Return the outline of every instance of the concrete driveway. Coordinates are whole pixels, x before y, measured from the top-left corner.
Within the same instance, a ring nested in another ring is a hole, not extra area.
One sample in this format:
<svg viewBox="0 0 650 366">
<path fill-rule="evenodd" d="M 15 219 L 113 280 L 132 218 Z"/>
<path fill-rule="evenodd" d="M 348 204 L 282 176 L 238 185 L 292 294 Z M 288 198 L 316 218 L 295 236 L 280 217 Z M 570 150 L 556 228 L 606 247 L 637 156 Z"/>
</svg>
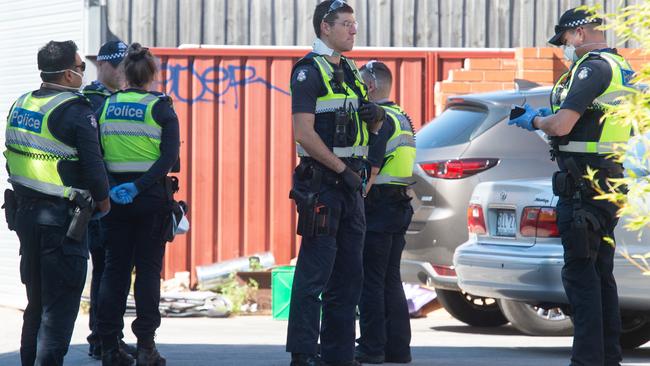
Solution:
<svg viewBox="0 0 650 366">
<path fill-rule="evenodd" d="M 566 366 L 569 362 L 571 337 L 532 337 L 522 335 L 510 326 L 494 328 L 478 328 L 466 326 L 451 317 L 443 310 L 437 310 L 424 319 L 412 319 L 414 366 L 463 366 L 467 365 L 506 366 Z M 269 317 L 257 316 L 242 316 L 227 319 L 192 318 L 182 319 L 164 318 L 157 339 L 161 353 L 167 357 L 169 366 L 183 365 L 264 366 L 289 366 L 289 356 L 283 351 L 286 334 L 286 322 L 273 320 Z M 13 309 L 0 308 L 0 365 L 7 366 L 20 365 L 18 353 L 22 312 Z M 66 365 L 85 366 L 99 366 L 101 362 L 93 360 L 86 355 L 87 315 L 79 315 L 71 346 L 66 359 Z M 650 343 L 638 349 L 626 352 L 623 366 L 650 366 Z M 135 343 L 134 335 L 127 329 L 126 342 Z M 130 325 L 132 318 L 126 318 L 126 324 Z"/>
</svg>

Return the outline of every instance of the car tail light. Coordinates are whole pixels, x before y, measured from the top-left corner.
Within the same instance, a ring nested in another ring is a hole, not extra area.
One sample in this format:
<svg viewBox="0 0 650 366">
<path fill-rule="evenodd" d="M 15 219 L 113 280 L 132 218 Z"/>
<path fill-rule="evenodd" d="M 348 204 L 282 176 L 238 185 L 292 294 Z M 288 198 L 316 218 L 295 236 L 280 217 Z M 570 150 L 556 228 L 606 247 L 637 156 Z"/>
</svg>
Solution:
<svg viewBox="0 0 650 366">
<path fill-rule="evenodd" d="M 475 204 L 471 204 L 467 210 L 467 215 L 468 229 L 470 233 L 479 234 L 486 234 L 487 230 L 486 229 L 485 221 L 482 206 Z"/>
<path fill-rule="evenodd" d="M 520 226 L 520 231 L 523 237 L 559 237 L 559 232 L 556 221 L 557 217 L 555 208 L 551 207 L 525 207 L 523 211 Z"/>
<path fill-rule="evenodd" d="M 436 273 L 437 274 L 441 276 L 442 276 L 456 277 L 456 272 L 454 266 L 433 265 L 433 268 Z"/>
<path fill-rule="evenodd" d="M 419 164 L 426 174 L 434 178 L 449 179 L 460 179 L 468 177 L 484 171 L 497 165 L 500 159 L 488 158 L 469 158 L 467 159 L 460 159 L 437 161 Z"/>
</svg>

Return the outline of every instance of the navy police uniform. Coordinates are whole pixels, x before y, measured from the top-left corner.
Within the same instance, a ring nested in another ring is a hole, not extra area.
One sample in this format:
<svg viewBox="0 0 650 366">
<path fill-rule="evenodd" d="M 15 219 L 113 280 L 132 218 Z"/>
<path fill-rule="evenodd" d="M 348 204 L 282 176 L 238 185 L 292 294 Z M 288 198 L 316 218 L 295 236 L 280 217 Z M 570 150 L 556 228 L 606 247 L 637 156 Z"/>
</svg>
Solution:
<svg viewBox="0 0 650 366">
<path fill-rule="evenodd" d="M 106 234 L 105 242 L 106 260 L 99 295 L 97 319 L 97 330 L 102 340 L 102 347 L 114 348 L 124 325 L 123 317 L 126 309 L 126 300 L 128 293 L 124 291 L 130 282 L 132 265 L 136 268 L 135 288 L 136 318 L 132 324 L 132 330 L 138 339 L 139 348 L 143 342 L 152 344 L 156 329 L 160 326 L 161 316 L 158 308 L 160 299 L 160 276 L 165 248 L 164 228 L 169 217 L 171 198 L 166 185 L 166 177 L 169 172 L 177 170 L 180 143 L 178 119 L 173 109 L 171 98 L 158 92 L 147 92 L 135 89 L 128 89 L 117 92 L 105 102 L 104 112 L 111 102 L 111 98 L 126 94 L 136 99 L 151 99 L 150 116 L 157 126 L 159 143 L 158 158 L 144 171 L 119 172 L 107 163 L 111 185 L 133 182 L 137 188 L 139 193 L 130 205 L 113 204 L 111 212 L 101 220 Z M 102 143 L 107 158 L 107 135 L 115 136 L 121 131 L 104 129 L 104 113 L 100 120 Z M 140 132 L 126 131 L 125 136 L 148 135 L 145 130 Z"/>
<path fill-rule="evenodd" d="M 588 183 L 582 192 L 563 192 L 558 188 L 562 175 L 574 169 L 585 175 L 587 166 L 598 170 L 597 179 L 601 187 L 607 187 L 606 179 L 623 177 L 621 165 L 607 158 L 604 152 L 590 151 L 590 145 L 603 139 L 608 132 L 615 131 L 619 134 L 622 127 L 610 129 L 614 125 L 607 121 L 600 123 L 604 113 L 605 101 L 598 102 L 614 82 L 614 77 L 626 79 L 629 69 L 615 67 L 611 62 L 622 60 L 615 49 L 594 50 L 575 63 L 557 83 L 551 97 L 551 104 L 554 109 L 567 109 L 578 112 L 581 116 L 568 136 L 551 138 L 555 156 L 560 170 L 554 177 L 554 189 L 560 197 L 557 205 L 558 227 L 562 240 L 565 264 L 562 270 L 563 285 L 570 303 L 574 326 L 572 366 L 601 365 L 619 365 L 622 359 L 619 341 L 621 326 L 617 288 L 613 273 L 613 262 L 615 248 L 604 240 L 605 236 L 614 239 L 614 229 L 617 223 L 617 206 L 609 201 L 593 199 L 596 194 Z M 622 131 L 624 141 L 629 136 L 629 131 Z M 578 221 L 586 222 L 587 228 L 579 227 Z"/>
<path fill-rule="evenodd" d="M 45 193 L 34 185 L 29 188 L 17 181 L 12 181 L 18 206 L 15 215 L 15 229 L 20 241 L 20 268 L 21 280 L 26 285 L 28 303 L 23 316 L 20 354 L 22 365 L 62 365 L 64 356 L 67 352 L 78 310 L 86 276 L 88 252 L 86 241 L 79 242 L 67 237 L 66 233 L 71 220 L 72 205 L 67 198 Z M 47 125 L 50 134 L 57 140 L 76 151 L 77 158 L 73 160 L 63 159 L 55 165 L 64 186 L 87 190 L 96 202 L 108 198 L 108 181 L 99 146 L 96 119 L 88 100 L 79 94 L 54 108 L 49 115 Z M 55 159 L 53 150 L 44 149 L 41 154 L 23 153 L 12 147 L 21 145 L 23 140 L 11 138 L 8 131 L 6 143 L 9 152 L 38 161 Z M 32 99 L 53 98 L 64 93 L 59 90 L 43 87 L 30 95 Z M 8 126 L 17 127 L 16 135 L 25 126 L 15 122 L 12 113 L 8 120 Z M 10 176 L 18 172 L 8 168 Z"/>
<path fill-rule="evenodd" d="M 360 191 L 349 191 L 342 185 L 339 175 L 302 153 L 298 148 L 301 161 L 293 177 L 293 191 L 302 195 L 317 194 L 317 202 L 315 207 L 300 203 L 300 199 L 296 200 L 300 217 L 298 226 L 302 241 L 296 267 L 292 290 L 286 349 L 293 354 L 316 355 L 319 351 L 318 341 L 320 336 L 320 352 L 323 360 L 330 364 L 350 362 L 354 356 L 355 326 L 355 312 L 362 286 L 362 249 L 365 230 L 365 219 L 363 211 L 363 199 Z M 367 129 L 354 110 L 366 95 L 365 86 L 353 62 L 341 57 L 341 66 L 330 64 L 325 58 L 314 53 L 310 53 L 295 65 L 291 78 L 292 102 L 292 113 L 309 113 L 315 115 L 314 129 L 324 143 L 353 170 L 359 172 L 364 168 L 361 157 L 349 153 L 358 147 L 360 153 L 368 142 Z M 335 111 L 344 106 L 350 118 L 349 124 L 345 128 L 348 133 L 338 144 L 335 125 Z M 316 216 L 314 234 L 306 233 L 304 224 L 313 212 Z M 335 80 L 331 73 L 342 66 L 343 75 L 342 82 Z"/>
<path fill-rule="evenodd" d="M 388 164 L 397 163 L 406 166 L 407 176 L 412 174 L 414 151 L 413 128 L 409 117 L 393 102 L 384 101 L 379 104 L 387 110 L 387 117 L 370 147 L 369 160 L 373 167 L 381 168 L 377 183 L 372 186 L 365 200 L 365 210 L 367 227 L 363 253 L 364 280 L 362 293 L 359 305 L 361 336 L 358 340 L 358 356 L 365 356 L 388 362 L 407 362 L 411 361 L 410 346 L 411 332 L 409 311 L 402 284 L 400 272 L 400 264 L 402 252 L 405 246 L 405 233 L 410 223 L 413 212 L 407 192 L 407 180 L 394 177 L 387 179 L 386 171 L 390 171 Z M 390 117 L 395 115 L 395 122 L 401 122 L 406 133 L 398 137 L 397 126 Z M 395 155 L 400 153 L 405 148 L 407 157 Z M 390 184 L 391 180 L 400 181 Z"/>
</svg>

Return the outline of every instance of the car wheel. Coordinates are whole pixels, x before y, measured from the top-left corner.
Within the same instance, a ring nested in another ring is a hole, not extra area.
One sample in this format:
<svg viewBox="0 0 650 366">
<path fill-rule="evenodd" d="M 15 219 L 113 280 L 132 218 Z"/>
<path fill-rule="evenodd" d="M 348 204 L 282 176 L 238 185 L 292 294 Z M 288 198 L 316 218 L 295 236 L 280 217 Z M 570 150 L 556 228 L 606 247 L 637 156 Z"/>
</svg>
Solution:
<svg viewBox="0 0 650 366">
<path fill-rule="evenodd" d="M 563 311 L 559 308 L 546 309 L 521 302 L 503 299 L 496 300 L 504 315 L 516 329 L 525 334 L 536 336 L 567 336 L 573 334 L 573 324 L 569 316 L 565 315 Z"/>
<path fill-rule="evenodd" d="M 620 344 L 623 349 L 634 349 L 650 341 L 650 316 L 642 314 L 624 314 L 622 316 L 622 331 L 620 339 Z"/>
<path fill-rule="evenodd" d="M 464 292 L 448 290 L 436 289 L 437 297 L 440 303 L 451 316 L 471 326 L 486 327 L 494 327 L 506 324 L 508 321 L 503 315 L 494 299 L 476 296 Z"/>
</svg>

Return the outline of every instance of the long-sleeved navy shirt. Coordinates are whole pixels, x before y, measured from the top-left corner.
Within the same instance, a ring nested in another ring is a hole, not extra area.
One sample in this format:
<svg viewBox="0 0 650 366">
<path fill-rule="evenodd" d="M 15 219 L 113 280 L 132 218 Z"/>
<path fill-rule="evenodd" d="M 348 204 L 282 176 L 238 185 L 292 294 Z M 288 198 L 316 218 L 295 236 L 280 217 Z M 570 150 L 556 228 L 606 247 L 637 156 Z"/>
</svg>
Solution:
<svg viewBox="0 0 650 366">
<path fill-rule="evenodd" d="M 152 107 L 152 116 L 156 123 L 161 126 L 162 130 L 160 148 L 161 155 L 146 173 L 118 173 L 111 174 L 116 184 L 130 182 L 134 182 L 139 192 L 146 190 L 154 184 L 162 179 L 171 171 L 178 171 L 180 143 L 179 121 L 177 116 L 173 109 L 172 99 L 162 93 L 153 91 L 150 92 L 137 89 L 129 89 L 117 92 L 134 92 L 143 94 L 150 93 L 159 96 L 159 101 Z"/>
<path fill-rule="evenodd" d="M 79 161 L 60 161 L 58 170 L 64 185 L 82 189 L 88 189 L 95 201 L 102 201 L 108 197 L 108 181 L 98 139 L 98 127 L 95 115 L 90 105 L 86 99 L 81 98 L 67 102 L 53 111 L 48 119 L 48 127 L 52 135 L 64 143 L 78 150 Z M 42 193 L 15 184 L 16 193 L 34 197 L 48 197 Z M 63 91 L 46 87 L 42 87 L 32 94 L 38 97 L 45 97 Z"/>
</svg>

